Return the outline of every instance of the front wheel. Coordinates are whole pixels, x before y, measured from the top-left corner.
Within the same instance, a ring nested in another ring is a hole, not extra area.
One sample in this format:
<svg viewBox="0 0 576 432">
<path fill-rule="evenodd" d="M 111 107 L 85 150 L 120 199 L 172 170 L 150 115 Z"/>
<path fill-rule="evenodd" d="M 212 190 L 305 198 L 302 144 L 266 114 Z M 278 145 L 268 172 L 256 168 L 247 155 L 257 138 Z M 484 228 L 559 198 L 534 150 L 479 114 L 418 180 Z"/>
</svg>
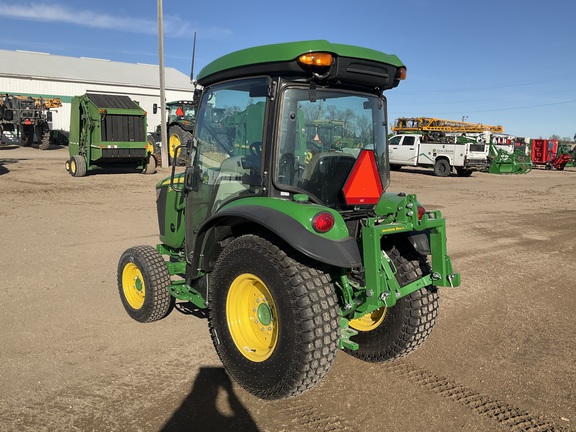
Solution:
<svg viewBox="0 0 576 432">
<path fill-rule="evenodd" d="M 441 177 L 445 177 L 449 176 L 451 169 L 450 165 L 448 161 L 444 159 L 439 159 L 435 161 L 434 170 L 434 174 L 437 176 Z"/>
<path fill-rule="evenodd" d="M 86 175 L 87 171 L 87 165 L 85 160 L 83 156 L 79 155 L 75 155 L 71 157 L 67 166 L 67 169 L 70 174 L 75 177 L 82 177 Z"/>
<path fill-rule="evenodd" d="M 166 264 L 161 254 L 151 246 L 146 245 L 130 248 L 123 253 L 118 264 L 117 277 L 119 291 L 122 303 L 128 314 L 135 320 L 141 322 L 150 322 L 162 319 L 170 313 L 175 303 L 175 299 L 170 294 L 168 290 L 171 280 Z"/>
<path fill-rule="evenodd" d="M 291 252 L 283 250 L 265 238 L 253 235 L 245 235 L 230 242 L 217 261 L 209 294 L 210 304 L 209 324 L 215 348 L 226 370 L 246 390 L 263 399 L 281 399 L 299 394 L 318 384 L 328 372 L 335 358 L 339 339 L 339 309 L 334 287 L 328 274 L 321 270 L 315 262 Z"/>
<path fill-rule="evenodd" d="M 429 336 L 436 321 L 438 310 L 438 292 L 433 286 L 425 287 L 399 299 L 393 307 L 388 308 L 384 307 L 357 319 L 350 321 L 349 326 L 360 333 L 350 339 L 359 344 L 359 350 L 345 350 L 348 354 L 368 362 L 381 362 L 405 356 L 420 346 Z M 424 257 L 407 245 L 400 249 L 395 246 L 387 252 L 397 270 L 396 279 L 402 287 L 430 272 Z"/>
</svg>

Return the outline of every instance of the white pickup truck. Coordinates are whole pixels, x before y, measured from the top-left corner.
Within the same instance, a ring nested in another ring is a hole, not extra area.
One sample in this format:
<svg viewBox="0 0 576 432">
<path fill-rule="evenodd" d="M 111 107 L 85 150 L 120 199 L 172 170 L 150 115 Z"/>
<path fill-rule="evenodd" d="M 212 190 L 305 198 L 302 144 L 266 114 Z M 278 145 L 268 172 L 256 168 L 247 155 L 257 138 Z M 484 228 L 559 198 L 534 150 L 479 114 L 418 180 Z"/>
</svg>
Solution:
<svg viewBox="0 0 576 432">
<path fill-rule="evenodd" d="M 443 137 L 443 142 L 427 142 L 425 136 L 421 134 L 400 134 L 392 136 L 388 141 L 389 147 L 390 166 L 392 170 L 397 170 L 404 166 L 430 167 L 434 169 L 434 175 L 443 177 L 448 176 L 454 168 L 458 176 L 469 177 L 473 171 L 487 169 L 490 164 L 488 160 L 489 150 L 489 144 L 473 142 L 456 143 L 457 137 Z"/>
</svg>

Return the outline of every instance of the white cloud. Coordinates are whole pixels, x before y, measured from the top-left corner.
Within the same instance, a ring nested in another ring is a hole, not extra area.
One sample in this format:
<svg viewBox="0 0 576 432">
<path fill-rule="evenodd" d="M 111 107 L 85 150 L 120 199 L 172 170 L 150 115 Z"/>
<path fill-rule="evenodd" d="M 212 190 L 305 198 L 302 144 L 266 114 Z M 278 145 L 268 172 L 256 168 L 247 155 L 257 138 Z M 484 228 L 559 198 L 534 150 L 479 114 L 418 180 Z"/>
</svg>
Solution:
<svg viewBox="0 0 576 432">
<path fill-rule="evenodd" d="M 57 4 L 37 3 L 33 2 L 26 4 L 10 4 L 0 3 L 0 16 L 15 19 L 34 21 L 66 23 L 81 26 L 103 29 L 111 29 L 116 31 L 151 35 L 156 35 L 158 28 L 157 19 L 147 19 L 109 15 L 89 10 L 76 10 Z M 196 31 L 204 37 L 212 39 L 224 37 L 232 34 L 229 30 L 217 28 L 209 28 L 199 29 L 195 24 L 184 21 L 178 16 L 165 15 L 163 25 L 165 37 L 184 38 L 191 38 Z"/>
</svg>

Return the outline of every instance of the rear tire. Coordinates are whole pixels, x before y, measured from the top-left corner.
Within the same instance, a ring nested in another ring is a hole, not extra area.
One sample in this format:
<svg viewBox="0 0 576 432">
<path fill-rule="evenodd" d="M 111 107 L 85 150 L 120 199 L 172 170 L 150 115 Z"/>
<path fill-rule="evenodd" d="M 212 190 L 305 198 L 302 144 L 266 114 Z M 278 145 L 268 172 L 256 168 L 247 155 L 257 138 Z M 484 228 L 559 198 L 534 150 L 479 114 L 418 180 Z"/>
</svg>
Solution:
<svg viewBox="0 0 576 432">
<path fill-rule="evenodd" d="M 182 146 L 180 152 L 182 152 L 182 149 L 188 146 L 188 144 L 192 139 L 192 133 L 183 129 L 179 126 L 172 126 L 169 131 L 168 144 L 169 165 L 171 166 L 177 162 L 175 153 L 177 146 Z"/>
<path fill-rule="evenodd" d="M 142 173 L 145 174 L 152 174 L 156 173 L 156 167 L 157 169 L 156 161 L 155 157 L 151 154 L 150 154 L 144 164 L 144 167 Z"/>
<path fill-rule="evenodd" d="M 469 177 L 472 175 L 473 171 L 470 169 L 460 168 L 456 168 L 456 173 L 457 171 L 458 176 L 463 177 Z"/>
<path fill-rule="evenodd" d="M 230 242 L 217 260 L 209 293 L 210 305 L 209 324 L 215 348 L 227 372 L 246 390 L 263 399 L 280 399 L 297 395 L 317 385 L 328 372 L 334 361 L 338 347 L 339 335 L 339 308 L 334 288 L 329 275 L 316 266 L 316 262 L 295 253 L 288 253 L 276 246 L 267 239 L 253 235 L 245 235 Z"/>
<path fill-rule="evenodd" d="M 403 357 L 417 349 L 429 336 L 436 321 L 438 310 L 438 293 L 434 287 L 428 286 L 399 299 L 395 306 L 389 308 L 385 307 L 363 317 L 350 322 L 350 326 L 358 331 L 358 335 L 351 337 L 351 340 L 359 344 L 359 350 L 344 349 L 349 354 L 367 362 L 381 362 Z M 400 250 L 395 246 L 386 253 L 392 260 L 397 270 L 396 278 L 400 286 L 404 286 L 430 272 L 424 257 L 406 245 Z"/>
<path fill-rule="evenodd" d="M 21 143 L 23 147 L 28 147 L 32 146 L 34 139 L 34 126 L 32 125 L 22 125 L 21 128 Z"/>
<path fill-rule="evenodd" d="M 119 291 L 123 306 L 127 312 L 134 320 L 145 323 L 159 320 L 167 316 L 173 308 L 175 303 L 175 298 L 169 293 L 168 288 L 172 282 L 165 262 L 161 254 L 154 247 L 145 245 L 131 248 L 125 251 L 121 257 L 118 266 L 117 277 Z"/>
</svg>

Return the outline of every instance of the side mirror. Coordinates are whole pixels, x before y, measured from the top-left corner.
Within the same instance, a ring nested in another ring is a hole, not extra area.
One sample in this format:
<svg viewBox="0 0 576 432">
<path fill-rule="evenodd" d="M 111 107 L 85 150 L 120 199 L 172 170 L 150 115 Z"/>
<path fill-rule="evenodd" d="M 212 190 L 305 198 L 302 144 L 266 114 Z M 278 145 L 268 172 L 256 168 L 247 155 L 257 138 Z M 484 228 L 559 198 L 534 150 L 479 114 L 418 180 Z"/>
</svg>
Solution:
<svg viewBox="0 0 576 432">
<path fill-rule="evenodd" d="M 153 114 L 157 114 L 158 110 L 158 106 L 155 102 L 153 105 Z"/>
</svg>

